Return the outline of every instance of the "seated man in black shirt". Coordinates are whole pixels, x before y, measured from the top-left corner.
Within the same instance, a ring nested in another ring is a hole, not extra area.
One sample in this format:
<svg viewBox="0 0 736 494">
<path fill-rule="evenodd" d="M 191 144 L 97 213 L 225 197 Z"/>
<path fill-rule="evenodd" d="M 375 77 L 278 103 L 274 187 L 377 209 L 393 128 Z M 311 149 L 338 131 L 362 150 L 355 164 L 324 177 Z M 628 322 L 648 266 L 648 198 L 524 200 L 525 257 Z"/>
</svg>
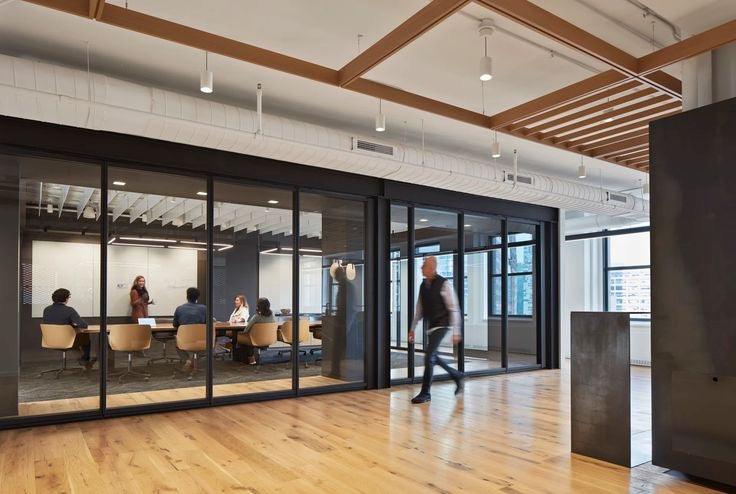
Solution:
<svg viewBox="0 0 736 494">
<path fill-rule="evenodd" d="M 67 305 L 67 303 L 71 295 L 70 291 L 64 288 L 59 288 L 53 292 L 52 297 L 53 304 L 44 308 L 42 322 L 46 324 L 70 325 L 74 327 L 77 333 L 73 346 L 73 348 L 82 348 L 82 356 L 78 362 L 87 368 L 91 368 L 97 358 L 90 359 L 91 342 L 88 334 L 79 331 L 88 327 L 87 323 L 82 319 L 75 309 Z"/>
<path fill-rule="evenodd" d="M 192 324 L 202 324 L 206 323 L 207 310 L 205 305 L 197 303 L 201 292 L 195 287 L 189 287 L 186 292 L 187 303 L 178 306 L 175 310 L 172 323 L 173 327 L 178 329 L 179 325 Z M 187 372 L 192 368 L 192 362 L 189 352 L 176 348 L 181 360 L 186 361 L 181 371 Z M 197 358 L 204 356 L 204 352 L 197 354 Z"/>
</svg>

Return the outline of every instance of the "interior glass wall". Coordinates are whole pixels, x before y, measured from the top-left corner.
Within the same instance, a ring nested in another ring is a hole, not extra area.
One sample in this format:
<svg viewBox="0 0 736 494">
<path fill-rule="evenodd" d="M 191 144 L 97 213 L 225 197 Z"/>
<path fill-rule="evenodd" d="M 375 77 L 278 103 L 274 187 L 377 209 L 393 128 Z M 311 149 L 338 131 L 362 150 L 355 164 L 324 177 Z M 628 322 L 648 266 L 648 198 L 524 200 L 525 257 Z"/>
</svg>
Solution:
<svg viewBox="0 0 736 494">
<path fill-rule="evenodd" d="M 458 236 L 458 214 L 451 212 L 429 209 L 416 208 L 414 212 L 415 245 L 414 288 L 412 296 L 415 301 L 423 279 L 421 267 L 425 257 L 432 256 L 437 257 L 437 273 L 451 282 L 457 291 L 458 282 L 456 278 L 457 268 Z M 428 327 L 423 319 L 417 325 L 415 332 L 414 357 L 414 366 L 415 376 L 421 377 L 424 370 L 424 342 L 427 341 L 426 334 Z M 452 366 L 457 368 L 458 347 L 452 342 L 452 332 L 449 330 L 439 347 L 439 354 Z M 435 370 L 435 375 L 447 374 L 439 365 Z"/>
<path fill-rule="evenodd" d="M 464 275 L 464 339 L 465 371 L 495 369 L 503 367 L 502 348 L 501 277 L 502 233 L 502 220 L 495 217 L 466 214 L 464 218 L 465 252 Z"/>
<path fill-rule="evenodd" d="M 408 217 L 408 210 L 407 206 L 392 205 L 390 209 L 390 316 L 391 375 L 391 379 L 400 379 L 409 377 L 408 372 L 409 366 L 408 362 L 409 352 L 408 331 L 412 316 L 409 309 L 409 262 L 408 239 L 409 230 Z"/>
<path fill-rule="evenodd" d="M 205 398 L 207 343 L 206 333 L 207 315 L 207 234 L 207 186 L 206 179 L 110 166 L 108 170 L 107 306 L 108 360 L 107 406 L 111 408 L 190 399 Z"/>
<path fill-rule="evenodd" d="M 96 362 L 99 349 L 98 338 L 88 330 L 100 320 L 100 277 L 99 264 L 101 248 L 99 211 L 101 169 L 96 165 L 37 158 L 0 156 L 0 225 L 4 234 L 0 237 L 0 269 L 5 279 L 0 302 L 5 319 L 0 334 L 0 417 L 37 415 L 92 410 L 99 408 L 99 366 Z"/>
<path fill-rule="evenodd" d="M 539 334 L 537 307 L 537 286 L 538 282 L 537 263 L 538 226 L 534 224 L 517 223 L 509 221 L 507 238 L 508 244 L 507 267 L 508 274 L 507 289 L 508 333 L 508 363 L 511 368 L 537 365 L 539 357 L 538 352 Z"/>
<path fill-rule="evenodd" d="M 300 325 L 308 326 L 309 333 L 299 347 L 304 363 L 299 369 L 299 388 L 364 381 L 365 317 L 364 287 L 365 283 L 365 201 L 333 197 L 310 193 L 300 193 L 299 256 L 299 313 Z"/>
<path fill-rule="evenodd" d="M 242 185 L 230 182 L 214 181 L 213 299 L 212 304 L 216 335 L 213 383 L 213 396 L 218 396 L 292 389 L 292 365 L 291 346 L 292 338 L 291 323 L 293 247 L 294 243 L 293 226 L 292 191 L 259 186 Z M 301 345 L 315 345 L 311 331 Z"/>
</svg>

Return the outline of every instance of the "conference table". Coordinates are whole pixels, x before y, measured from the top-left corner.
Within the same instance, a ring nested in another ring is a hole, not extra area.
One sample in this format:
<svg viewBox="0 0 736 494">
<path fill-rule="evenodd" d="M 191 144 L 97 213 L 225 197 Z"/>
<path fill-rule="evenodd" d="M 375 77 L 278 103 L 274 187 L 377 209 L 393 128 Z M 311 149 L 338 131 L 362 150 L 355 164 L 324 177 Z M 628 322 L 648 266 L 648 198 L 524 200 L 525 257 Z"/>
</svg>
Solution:
<svg viewBox="0 0 736 494">
<path fill-rule="evenodd" d="M 226 336 L 229 331 L 232 345 L 231 355 L 234 355 L 237 347 L 238 333 L 244 331 L 246 327 L 246 323 L 215 322 L 214 327 L 216 336 Z M 151 333 L 175 333 L 176 330 L 171 322 L 162 322 L 151 326 Z M 80 332 L 90 334 L 99 334 L 101 329 L 100 325 L 90 325 Z M 309 330 L 313 333 L 321 328 L 323 322 L 319 321 L 309 321 Z M 108 368 L 114 368 L 114 351 L 108 351 Z M 123 324 L 108 324 L 106 327 L 108 334 L 111 327 L 125 325 Z M 279 322 L 279 330 L 284 323 L 284 321 Z"/>
</svg>

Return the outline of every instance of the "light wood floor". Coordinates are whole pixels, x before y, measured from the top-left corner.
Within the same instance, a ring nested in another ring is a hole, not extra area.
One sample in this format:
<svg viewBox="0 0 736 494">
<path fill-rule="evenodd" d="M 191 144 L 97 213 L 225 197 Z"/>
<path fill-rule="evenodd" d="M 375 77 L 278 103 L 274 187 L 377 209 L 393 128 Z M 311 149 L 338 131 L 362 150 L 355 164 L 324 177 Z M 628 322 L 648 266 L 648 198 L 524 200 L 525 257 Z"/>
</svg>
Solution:
<svg viewBox="0 0 736 494">
<path fill-rule="evenodd" d="M 650 464 L 632 470 L 569 454 L 569 378 L 565 371 L 539 371 L 469 380 L 464 395 L 454 398 L 452 383 L 435 383 L 431 404 L 413 406 L 408 402 L 418 386 L 406 386 L 388 390 L 352 392 L 267 402 L 0 432 L 0 490 L 4 493 L 29 492 L 47 493 L 76 492 L 110 493 L 169 492 L 346 492 L 506 493 L 715 492 L 672 477 Z"/>
</svg>

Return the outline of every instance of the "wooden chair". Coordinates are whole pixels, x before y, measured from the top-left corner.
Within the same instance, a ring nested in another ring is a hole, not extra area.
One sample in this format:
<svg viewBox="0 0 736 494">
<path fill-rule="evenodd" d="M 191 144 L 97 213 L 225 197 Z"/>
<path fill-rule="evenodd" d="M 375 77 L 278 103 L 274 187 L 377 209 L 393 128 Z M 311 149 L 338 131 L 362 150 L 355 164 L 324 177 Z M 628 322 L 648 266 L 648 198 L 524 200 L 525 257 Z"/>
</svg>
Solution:
<svg viewBox="0 0 736 494">
<path fill-rule="evenodd" d="M 42 348 L 57 350 L 61 352 L 61 364 L 59 368 L 46 370 L 39 373 L 37 377 L 41 377 L 45 374 L 50 373 L 54 373 L 57 380 L 63 372 L 72 371 L 83 371 L 83 368 L 75 369 L 67 369 L 67 351 L 73 348 L 77 333 L 72 325 L 41 324 L 42 340 L 41 344 Z"/>
<path fill-rule="evenodd" d="M 286 320 L 280 327 L 278 331 L 278 340 L 293 346 L 293 320 Z M 299 330 L 298 335 L 298 340 L 300 344 L 303 342 L 308 340 L 310 335 L 309 326 L 309 321 L 306 319 L 300 319 L 298 327 Z M 306 359 L 307 351 L 299 349 L 300 355 L 304 353 L 305 359 L 304 364 L 306 369 L 308 367 L 308 363 Z M 292 350 L 283 350 L 278 353 L 281 355 L 286 352 L 290 352 Z"/>
<path fill-rule="evenodd" d="M 114 324 L 108 325 L 109 331 L 108 341 L 111 349 L 114 351 L 126 352 L 127 356 L 127 367 L 124 371 L 113 374 L 108 374 L 108 378 L 118 377 L 118 383 L 122 383 L 125 377 L 130 376 L 138 376 L 147 381 L 151 376 L 151 374 L 133 371 L 132 366 L 132 357 L 135 352 L 140 352 L 150 348 L 151 340 L 151 327 L 147 325 L 133 324 Z"/>
<path fill-rule="evenodd" d="M 238 334 L 238 343 L 247 346 L 251 346 L 257 349 L 267 348 L 275 343 L 278 339 L 278 323 L 274 322 L 275 323 L 257 323 L 253 325 L 248 333 L 242 333 Z M 256 350 L 256 362 L 260 367 L 260 353 Z"/>
<path fill-rule="evenodd" d="M 176 335 L 176 345 L 178 349 L 193 353 L 192 368 L 187 378 L 188 380 L 192 380 L 193 376 L 199 371 L 198 362 L 198 352 L 203 352 L 207 350 L 206 337 L 206 324 L 183 324 L 178 327 Z M 175 372 L 176 375 L 176 367 Z"/>
</svg>

